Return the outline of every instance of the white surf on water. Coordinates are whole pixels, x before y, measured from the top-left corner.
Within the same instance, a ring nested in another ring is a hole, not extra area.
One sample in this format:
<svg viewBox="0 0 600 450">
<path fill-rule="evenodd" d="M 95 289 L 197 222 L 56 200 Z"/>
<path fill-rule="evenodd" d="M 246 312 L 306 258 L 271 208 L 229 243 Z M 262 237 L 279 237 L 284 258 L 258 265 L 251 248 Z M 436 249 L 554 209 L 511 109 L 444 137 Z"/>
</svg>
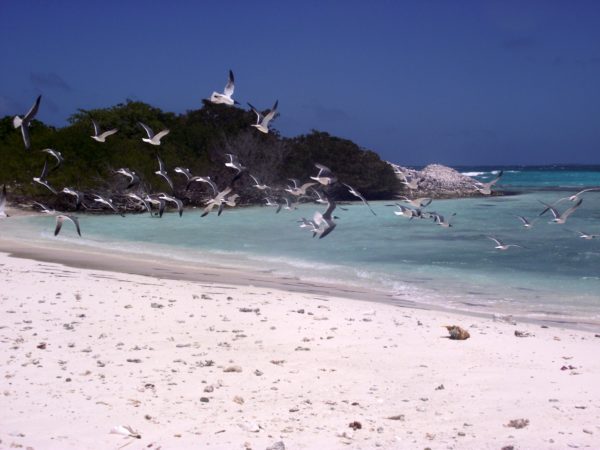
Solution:
<svg viewBox="0 0 600 450">
<path fill-rule="evenodd" d="M 486 174 L 490 172 L 462 172 L 460 173 L 466 176 L 473 177 L 478 177 Z"/>
</svg>

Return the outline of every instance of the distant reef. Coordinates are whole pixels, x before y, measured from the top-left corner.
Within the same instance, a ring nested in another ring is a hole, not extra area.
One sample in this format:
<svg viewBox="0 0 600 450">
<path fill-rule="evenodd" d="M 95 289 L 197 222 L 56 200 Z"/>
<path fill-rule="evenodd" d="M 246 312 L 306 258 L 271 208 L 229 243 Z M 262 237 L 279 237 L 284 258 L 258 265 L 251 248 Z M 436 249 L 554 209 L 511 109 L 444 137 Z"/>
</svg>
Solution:
<svg viewBox="0 0 600 450">
<path fill-rule="evenodd" d="M 438 164 L 431 164 L 427 166 L 422 170 L 416 170 L 390 163 L 402 186 L 399 195 L 410 197 L 430 197 L 436 199 L 452 198 L 475 197 L 483 196 L 475 187 L 476 180 L 457 171 L 453 168 Z M 492 195 L 503 195 L 502 191 L 492 191 Z"/>
</svg>

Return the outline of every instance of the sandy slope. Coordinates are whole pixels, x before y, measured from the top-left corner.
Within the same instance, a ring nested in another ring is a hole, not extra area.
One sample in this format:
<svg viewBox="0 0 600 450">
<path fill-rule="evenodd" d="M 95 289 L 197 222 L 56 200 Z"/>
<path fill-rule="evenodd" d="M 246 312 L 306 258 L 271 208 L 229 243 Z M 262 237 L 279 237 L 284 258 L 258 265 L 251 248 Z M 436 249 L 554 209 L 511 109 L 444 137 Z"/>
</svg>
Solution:
<svg viewBox="0 0 600 450">
<path fill-rule="evenodd" d="M 600 339 L 593 333 L 502 322 L 435 311 L 414 310 L 386 304 L 245 285 L 174 280 L 70 267 L 0 255 L 0 374 L 2 398 L 0 413 L 0 448 L 70 449 L 115 448 L 132 441 L 125 449 L 158 448 L 266 448 L 282 440 L 286 448 L 500 448 L 511 445 L 518 448 L 600 447 Z M 449 341 L 444 324 L 458 324 L 470 330 L 471 340 Z M 130 425 L 142 435 L 139 441 L 108 433 L 116 425 Z M 520 429 L 505 426 L 513 419 L 529 419 L 529 425 Z M 515 329 L 535 334 L 531 337 L 514 337 Z M 349 423 L 358 421 L 362 429 L 352 430 Z"/>
</svg>

